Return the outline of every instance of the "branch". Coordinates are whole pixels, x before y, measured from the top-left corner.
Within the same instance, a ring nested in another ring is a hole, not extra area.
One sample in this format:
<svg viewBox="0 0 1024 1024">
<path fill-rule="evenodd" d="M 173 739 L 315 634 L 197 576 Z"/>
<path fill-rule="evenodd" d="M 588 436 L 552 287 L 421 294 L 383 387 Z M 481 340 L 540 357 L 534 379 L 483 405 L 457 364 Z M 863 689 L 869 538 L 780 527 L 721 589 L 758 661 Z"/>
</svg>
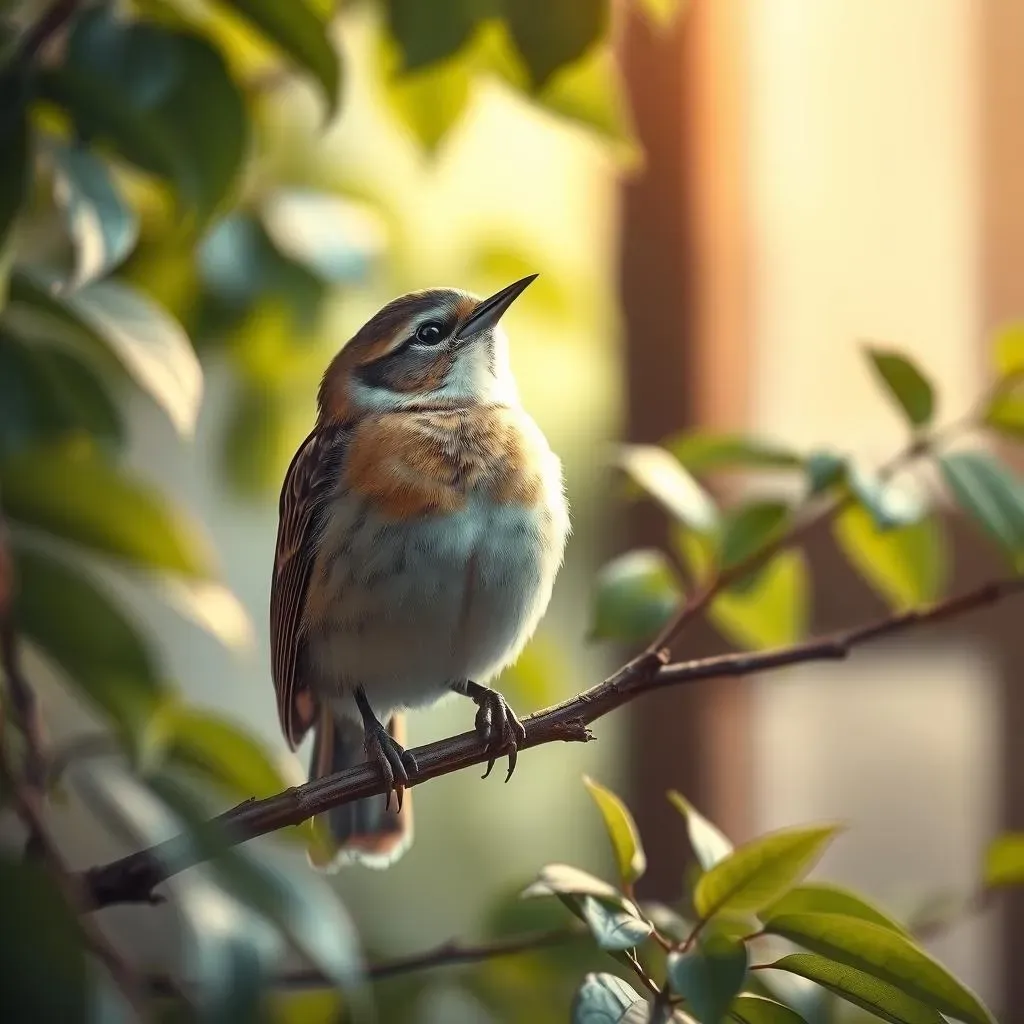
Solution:
<svg viewBox="0 0 1024 1024">
<path fill-rule="evenodd" d="M 995 602 L 1024 588 L 1024 576 L 993 582 L 923 610 L 904 613 L 822 639 L 774 651 L 733 654 L 667 665 L 665 653 L 646 651 L 603 682 L 556 706 L 525 719 L 526 739 L 519 747 L 520 751 L 555 741 L 586 741 L 592 738 L 588 725 L 641 695 L 663 688 L 717 678 L 741 676 L 805 662 L 843 659 L 856 646 L 920 625 L 939 622 Z M 332 808 L 385 791 L 377 769 L 366 764 L 304 784 L 263 800 L 248 800 L 210 821 L 209 827 L 218 831 L 222 841 L 235 844 L 301 823 Z M 196 863 L 193 842 L 184 835 L 85 872 L 82 878 L 96 908 L 127 902 L 152 902 L 154 888 L 170 875 Z M 489 756 L 476 734 L 471 731 L 415 749 L 418 771 L 410 776 L 410 786 L 487 761 Z"/>
<path fill-rule="evenodd" d="M 559 945 L 585 935 L 581 929 L 569 927 L 543 931 L 468 947 L 455 941 L 449 941 L 425 952 L 372 964 L 365 971 L 366 978 L 373 981 L 385 980 L 398 976 L 430 969 L 473 964 Z M 319 988 L 335 984 L 314 967 L 289 972 L 277 978 L 274 987 L 290 989 Z M 162 974 L 150 978 L 149 985 L 152 994 L 176 998 L 180 993 L 178 985 Z"/>
<path fill-rule="evenodd" d="M 55 0 L 41 15 L 38 20 L 29 25 L 18 43 L 13 62 L 23 67 L 31 65 L 44 48 L 65 26 L 77 12 L 80 5 L 80 0 Z"/>
</svg>

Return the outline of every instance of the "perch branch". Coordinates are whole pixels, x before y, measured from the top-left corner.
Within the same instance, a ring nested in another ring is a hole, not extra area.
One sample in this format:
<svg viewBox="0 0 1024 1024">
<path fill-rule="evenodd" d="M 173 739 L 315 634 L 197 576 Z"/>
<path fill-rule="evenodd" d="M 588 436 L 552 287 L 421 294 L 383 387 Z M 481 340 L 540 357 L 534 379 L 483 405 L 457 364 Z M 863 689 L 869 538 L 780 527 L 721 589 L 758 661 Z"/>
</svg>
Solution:
<svg viewBox="0 0 1024 1024">
<path fill-rule="evenodd" d="M 647 650 L 603 682 L 551 708 L 525 718 L 526 739 L 520 751 L 555 741 L 586 741 L 592 738 L 588 726 L 608 713 L 652 690 L 717 678 L 746 675 L 806 662 L 844 659 L 856 646 L 921 625 L 939 622 L 995 602 L 1024 589 L 1024 577 L 992 582 L 924 609 L 896 615 L 828 637 L 773 651 L 724 655 L 668 665 L 665 653 Z M 233 845 L 303 822 L 334 807 L 385 791 L 380 774 L 369 765 L 361 765 L 260 800 L 247 800 L 208 823 Z M 154 890 L 167 876 L 196 862 L 192 840 L 182 836 L 84 872 L 82 881 L 96 908 L 124 902 L 151 902 Z M 487 761 L 488 754 L 475 733 L 465 733 L 415 749 L 418 771 L 410 776 L 410 786 Z"/>
</svg>

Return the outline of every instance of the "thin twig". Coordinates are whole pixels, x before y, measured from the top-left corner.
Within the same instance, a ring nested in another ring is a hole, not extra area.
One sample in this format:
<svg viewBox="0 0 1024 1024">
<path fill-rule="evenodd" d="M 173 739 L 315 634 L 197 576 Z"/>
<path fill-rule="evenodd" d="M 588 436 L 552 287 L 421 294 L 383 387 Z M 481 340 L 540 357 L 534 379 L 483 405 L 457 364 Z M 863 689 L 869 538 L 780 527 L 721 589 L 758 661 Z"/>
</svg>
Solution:
<svg viewBox="0 0 1024 1024">
<path fill-rule="evenodd" d="M 548 930 L 472 946 L 450 941 L 424 952 L 371 964 L 365 972 L 368 980 L 381 981 L 424 970 L 473 964 L 534 951 L 562 944 L 585 935 L 585 931 L 570 927 Z M 311 967 L 288 972 L 278 977 L 272 987 L 289 989 L 317 988 L 332 984 L 319 970 Z M 155 995 L 175 997 L 180 993 L 178 985 L 162 974 L 149 978 L 149 989 Z"/>
<path fill-rule="evenodd" d="M 654 690 L 712 679 L 748 675 L 805 662 L 845 659 L 853 647 L 924 624 L 939 622 L 995 602 L 1008 595 L 1024 590 L 1024 576 L 990 583 L 919 611 L 907 612 L 828 637 L 787 648 L 765 652 L 730 654 L 683 663 L 665 664 L 663 655 L 645 652 L 603 682 L 553 707 L 525 719 L 526 738 L 520 751 L 555 741 L 584 742 L 592 738 L 588 726 L 608 713 Z M 228 843 L 236 844 L 301 823 L 336 806 L 385 792 L 383 780 L 375 769 L 366 763 L 261 800 L 249 800 L 216 817 L 209 825 Z M 196 863 L 195 843 L 188 837 L 182 836 L 84 872 L 83 880 L 96 908 L 118 903 L 152 901 L 154 888 L 170 875 Z M 415 748 L 418 771 L 410 774 L 410 786 L 484 762 L 490 757 L 474 731 Z"/>
<path fill-rule="evenodd" d="M 29 65 L 37 58 L 44 48 L 66 25 L 77 12 L 80 6 L 80 0 L 55 0 L 41 15 L 38 20 L 29 25 L 19 41 L 14 58 L 16 62 L 23 66 Z"/>
</svg>

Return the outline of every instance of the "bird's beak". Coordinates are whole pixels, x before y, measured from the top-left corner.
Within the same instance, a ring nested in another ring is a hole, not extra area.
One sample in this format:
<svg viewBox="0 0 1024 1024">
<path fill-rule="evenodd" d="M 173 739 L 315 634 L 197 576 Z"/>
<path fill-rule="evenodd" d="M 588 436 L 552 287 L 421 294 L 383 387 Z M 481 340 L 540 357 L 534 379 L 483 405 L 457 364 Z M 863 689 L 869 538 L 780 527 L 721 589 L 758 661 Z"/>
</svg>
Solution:
<svg viewBox="0 0 1024 1024">
<path fill-rule="evenodd" d="M 463 340 L 476 335 L 494 326 L 514 301 L 536 278 L 538 274 L 532 274 L 509 285 L 479 303 L 475 308 L 469 318 L 457 331 L 456 340 Z"/>
</svg>

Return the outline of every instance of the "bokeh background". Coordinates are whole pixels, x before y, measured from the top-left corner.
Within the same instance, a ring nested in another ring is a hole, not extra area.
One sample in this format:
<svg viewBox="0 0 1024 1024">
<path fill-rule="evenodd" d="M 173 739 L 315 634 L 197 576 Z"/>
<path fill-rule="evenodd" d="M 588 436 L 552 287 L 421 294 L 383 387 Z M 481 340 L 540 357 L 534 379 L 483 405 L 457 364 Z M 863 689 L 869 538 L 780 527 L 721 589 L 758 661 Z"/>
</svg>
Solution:
<svg viewBox="0 0 1024 1024">
<path fill-rule="evenodd" d="M 228 584 L 252 623 L 225 609 L 243 643 L 227 646 L 126 581 L 111 578 L 158 641 L 165 664 L 188 698 L 248 725 L 298 781 L 309 753 L 288 755 L 276 721 L 266 628 L 278 488 L 291 453 L 313 421 L 316 378 L 330 356 L 382 302 L 408 289 L 451 283 L 484 294 L 530 270 L 543 275 L 506 318 L 521 396 L 564 461 L 575 529 L 550 612 L 524 663 L 500 684 L 521 714 L 538 709 L 598 681 L 628 651 L 587 641 L 592 580 L 611 553 L 665 540 L 662 519 L 627 502 L 609 456 L 617 440 L 652 442 L 687 428 L 755 433 L 802 451 L 826 446 L 877 464 L 901 444 L 901 424 L 871 381 L 858 345 L 867 338 L 899 345 L 930 369 L 950 420 L 966 411 L 986 382 L 986 335 L 1024 307 L 1018 260 L 1024 238 L 1023 8 L 1013 0 L 693 0 L 665 29 L 633 10 L 619 11 L 613 40 L 594 59 L 621 67 L 621 104 L 602 87 L 540 102 L 455 61 L 403 88 L 387 84 L 389 54 L 373 7 L 350 3 L 335 27 L 346 65 L 341 113 L 325 131 L 315 89 L 267 70 L 257 104 L 261 157 L 251 173 L 262 221 L 245 212 L 215 226 L 196 261 L 163 240 L 167 209 L 138 186 L 144 233 L 123 274 L 166 304 L 186 325 L 202 356 L 207 386 L 195 440 L 185 444 L 148 400 L 132 402 L 130 465 L 186 504 L 211 533 Z M 387 874 L 351 868 L 332 879 L 371 950 L 386 956 L 487 932 L 501 894 L 514 893 L 550 860 L 610 871 L 600 822 L 579 781 L 585 772 L 619 791 L 636 811 L 651 863 L 648 893 L 670 899 L 681 892 L 686 846 L 663 792 L 677 787 L 738 840 L 777 826 L 840 818 L 851 826 L 817 873 L 859 887 L 904 913 L 972 883 L 985 842 L 1004 826 L 1024 824 L 1024 775 L 1012 757 L 1024 710 L 1013 684 L 1022 642 L 1012 613 L 1001 611 L 860 653 L 848 663 L 786 670 L 766 678 L 655 697 L 598 723 L 596 744 L 548 746 L 525 755 L 511 785 L 462 771 L 414 791 L 417 843 Z M 484 989 L 510 993 L 507 1020 L 563 1020 L 571 984 L 538 972 L 541 955 L 394 984 L 404 1008 L 391 1019 L 457 1023 L 498 1019 Z M 1022 919 L 974 918 L 934 943 L 935 952 L 998 1009 L 1024 1006 L 1018 955 L 998 930 Z M 831 629 L 882 611 L 820 536 L 807 547 L 818 599 L 814 625 Z M 174 911 L 165 907 L 105 911 L 112 933 L 151 963 L 177 956 Z M 82 866 L 124 849 L 73 803 L 59 811 L 60 834 Z M 471 709 L 457 699 L 411 717 L 413 745 L 468 728 Z M 95 731 L 90 715 L 50 678 L 42 693 L 57 738 Z M 993 565 L 981 544 L 955 524 L 949 575 L 954 586 L 980 579 Z M 271 62 L 236 24 L 222 25 L 223 40 L 256 76 Z M 685 656 L 722 648 L 722 639 L 698 629 L 679 648 Z M 253 239 L 255 230 L 296 260 L 282 271 Z"/>
</svg>

